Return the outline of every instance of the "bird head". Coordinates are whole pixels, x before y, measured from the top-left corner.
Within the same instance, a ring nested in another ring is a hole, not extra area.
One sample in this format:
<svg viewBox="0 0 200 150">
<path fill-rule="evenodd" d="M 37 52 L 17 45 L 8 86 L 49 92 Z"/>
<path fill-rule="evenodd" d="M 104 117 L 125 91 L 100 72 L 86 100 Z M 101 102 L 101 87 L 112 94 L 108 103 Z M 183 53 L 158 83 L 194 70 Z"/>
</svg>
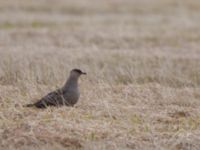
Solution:
<svg viewBox="0 0 200 150">
<path fill-rule="evenodd" d="M 78 77 L 82 75 L 86 75 L 87 74 L 79 69 L 73 69 L 72 71 L 71 69 L 70 75 Z"/>
</svg>

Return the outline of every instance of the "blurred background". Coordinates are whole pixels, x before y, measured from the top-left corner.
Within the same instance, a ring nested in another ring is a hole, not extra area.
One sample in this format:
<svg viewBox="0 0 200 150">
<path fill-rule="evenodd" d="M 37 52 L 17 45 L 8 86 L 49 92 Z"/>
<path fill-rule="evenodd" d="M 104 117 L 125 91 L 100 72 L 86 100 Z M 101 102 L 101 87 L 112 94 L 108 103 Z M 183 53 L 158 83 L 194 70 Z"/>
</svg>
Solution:
<svg viewBox="0 0 200 150">
<path fill-rule="evenodd" d="M 31 64 L 36 63 L 40 70 L 43 70 L 39 64 L 43 61 L 52 61 L 57 68 L 63 68 L 68 71 L 74 67 L 81 67 L 87 70 L 93 70 L 95 74 L 99 70 L 103 72 L 96 74 L 102 77 L 109 78 L 110 74 L 118 74 L 115 80 L 125 82 L 147 82 L 151 81 L 160 82 L 166 82 L 170 81 L 169 76 L 178 83 L 185 84 L 200 85 L 199 72 L 199 63 L 200 17 L 200 2 L 196 0 L 189 1 L 185 0 L 107 0 L 103 1 L 93 0 L 72 1 L 68 0 L 41 0 L 37 1 L 31 0 L 9 0 L 5 1 L 0 1 L 0 49 L 2 66 L 6 63 L 10 63 L 11 70 L 9 74 L 5 74 L 5 70 L 0 69 L 0 74 L 6 78 L 10 76 L 20 76 L 23 78 L 33 76 L 22 73 L 15 65 L 22 63 L 23 68 L 30 68 Z M 46 78 L 41 77 L 43 73 L 36 73 L 38 68 L 32 70 L 39 80 L 46 80 Z M 45 63 L 47 71 L 56 68 L 50 63 Z M 61 80 L 55 73 L 55 69 L 52 74 L 53 79 Z M 16 63 L 9 62 L 15 59 L 7 59 L 4 55 L 15 58 Z M 124 71 L 129 73 L 125 77 L 128 81 L 124 81 Z M 0 82 L 5 82 L 2 80 L 13 80 L 1 78 Z M 27 58 L 28 62 L 21 58 Z M 67 74 L 64 71 L 62 75 Z M 6 62 L 3 62 L 4 57 Z M 44 81 L 49 83 L 51 81 Z"/>
</svg>

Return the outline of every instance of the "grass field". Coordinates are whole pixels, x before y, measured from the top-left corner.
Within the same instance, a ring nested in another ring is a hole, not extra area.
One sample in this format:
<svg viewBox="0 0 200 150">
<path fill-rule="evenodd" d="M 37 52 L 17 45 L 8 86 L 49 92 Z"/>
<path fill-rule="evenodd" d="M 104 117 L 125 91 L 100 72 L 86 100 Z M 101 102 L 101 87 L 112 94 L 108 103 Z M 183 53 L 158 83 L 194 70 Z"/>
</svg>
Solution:
<svg viewBox="0 0 200 150">
<path fill-rule="evenodd" d="M 200 1 L 196 0 L 88 0 L 73 1 L 66 0 L 0 0 L 0 149 L 5 150 L 31 150 L 35 149 L 48 150 L 80 149 L 89 150 L 127 150 L 131 149 L 140 150 L 199 150 L 200 144 Z M 81 95 L 79 103 L 74 107 L 48 108 L 44 110 L 39 110 L 35 108 L 23 108 L 24 104 L 32 103 L 49 92 L 63 85 L 68 76 L 69 71 L 74 68 L 79 68 L 87 72 L 87 76 L 81 77 L 80 81 Z"/>
</svg>

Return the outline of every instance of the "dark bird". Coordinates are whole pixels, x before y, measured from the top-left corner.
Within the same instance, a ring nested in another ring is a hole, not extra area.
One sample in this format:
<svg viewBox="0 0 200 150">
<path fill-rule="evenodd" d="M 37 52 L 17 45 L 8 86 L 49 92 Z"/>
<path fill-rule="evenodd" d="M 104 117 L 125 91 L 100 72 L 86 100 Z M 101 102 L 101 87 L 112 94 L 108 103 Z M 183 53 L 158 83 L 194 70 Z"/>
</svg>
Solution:
<svg viewBox="0 0 200 150">
<path fill-rule="evenodd" d="M 70 74 L 66 82 L 63 87 L 56 90 L 50 93 L 43 97 L 35 103 L 31 104 L 24 105 L 27 107 L 34 107 L 34 106 L 38 108 L 45 108 L 49 106 L 60 106 L 64 105 L 69 106 L 73 106 L 77 103 L 80 96 L 79 88 L 78 84 L 78 80 L 81 75 L 86 75 L 86 73 L 81 71 L 80 69 L 75 69 L 71 70 Z"/>
</svg>

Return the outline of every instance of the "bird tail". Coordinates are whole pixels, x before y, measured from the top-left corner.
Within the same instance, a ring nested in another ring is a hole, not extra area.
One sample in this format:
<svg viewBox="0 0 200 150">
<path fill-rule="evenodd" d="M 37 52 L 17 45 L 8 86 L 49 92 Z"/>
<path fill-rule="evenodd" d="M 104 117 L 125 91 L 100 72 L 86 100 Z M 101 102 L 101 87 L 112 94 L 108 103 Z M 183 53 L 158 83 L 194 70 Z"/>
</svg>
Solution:
<svg viewBox="0 0 200 150">
<path fill-rule="evenodd" d="M 34 104 L 25 104 L 27 105 L 23 105 L 23 107 L 34 107 L 36 105 Z"/>
</svg>

